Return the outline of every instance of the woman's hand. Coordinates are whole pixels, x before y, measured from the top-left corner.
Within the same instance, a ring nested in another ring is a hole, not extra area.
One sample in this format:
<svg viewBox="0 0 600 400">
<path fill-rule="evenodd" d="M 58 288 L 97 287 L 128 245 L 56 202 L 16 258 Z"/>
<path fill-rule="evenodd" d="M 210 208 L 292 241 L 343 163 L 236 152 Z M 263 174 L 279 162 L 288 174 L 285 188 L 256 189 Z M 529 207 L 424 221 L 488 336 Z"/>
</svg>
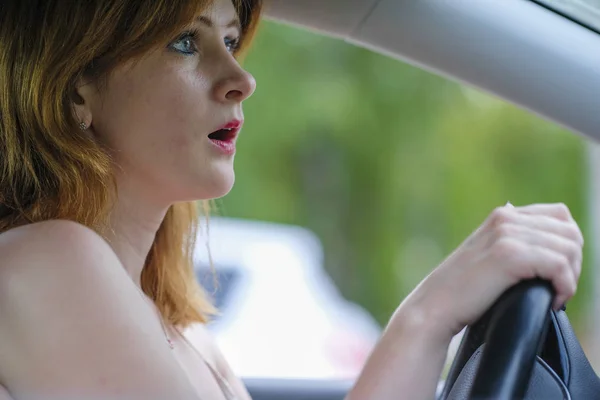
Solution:
<svg viewBox="0 0 600 400">
<path fill-rule="evenodd" d="M 406 399 L 430 399 L 435 397 L 435 391 L 446 357 L 451 338 L 465 326 L 473 323 L 508 289 L 521 281 L 538 277 L 551 281 L 557 292 L 553 307 L 558 308 L 574 295 L 581 269 L 583 238 L 581 232 L 566 206 L 561 204 L 550 205 L 542 204 L 515 208 L 509 205 L 499 208 L 405 299 L 388 325 L 347 399 L 352 400 L 378 400 L 398 398 L 398 392 Z"/>
<path fill-rule="evenodd" d="M 537 277 L 551 281 L 556 291 L 554 309 L 559 308 L 575 294 L 581 270 L 583 238 L 581 231 L 564 204 L 539 204 L 522 207 L 514 207 L 509 205 L 495 209 L 483 224 L 412 292 L 399 308 L 404 316 L 408 314 L 429 321 L 428 328 L 439 330 L 444 340 L 458 333 L 465 326 L 473 323 L 509 288 L 521 281 Z"/>
</svg>

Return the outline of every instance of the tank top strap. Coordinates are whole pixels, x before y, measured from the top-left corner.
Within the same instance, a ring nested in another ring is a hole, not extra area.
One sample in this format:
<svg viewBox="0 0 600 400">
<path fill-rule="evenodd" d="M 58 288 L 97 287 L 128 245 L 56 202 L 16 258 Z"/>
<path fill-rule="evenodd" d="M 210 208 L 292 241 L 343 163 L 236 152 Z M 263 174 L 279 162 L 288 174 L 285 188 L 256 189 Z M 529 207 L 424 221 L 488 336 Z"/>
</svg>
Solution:
<svg viewBox="0 0 600 400">
<path fill-rule="evenodd" d="M 235 393 L 229 382 L 225 379 L 218 369 L 213 363 L 211 359 L 202 354 L 198 348 L 190 342 L 187 338 L 177 327 L 173 327 L 173 329 L 180 337 L 192 350 L 198 357 L 207 367 L 210 371 L 220 388 L 224 395 L 227 400 L 237 400 Z"/>
</svg>

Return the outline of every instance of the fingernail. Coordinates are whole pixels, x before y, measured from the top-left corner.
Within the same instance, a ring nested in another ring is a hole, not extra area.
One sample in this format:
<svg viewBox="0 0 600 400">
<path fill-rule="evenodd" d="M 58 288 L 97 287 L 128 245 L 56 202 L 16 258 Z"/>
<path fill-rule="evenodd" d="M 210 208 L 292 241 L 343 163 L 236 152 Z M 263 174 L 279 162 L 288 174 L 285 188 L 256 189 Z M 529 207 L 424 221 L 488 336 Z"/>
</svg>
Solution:
<svg viewBox="0 0 600 400">
<path fill-rule="evenodd" d="M 505 206 L 505 207 L 514 208 L 514 206 L 509 202 L 511 201 L 508 201 Z"/>
<path fill-rule="evenodd" d="M 566 303 L 562 300 L 563 299 L 559 300 L 558 299 L 554 301 L 553 308 L 555 311 L 559 311 L 562 309 L 566 309 L 565 304 Z"/>
</svg>

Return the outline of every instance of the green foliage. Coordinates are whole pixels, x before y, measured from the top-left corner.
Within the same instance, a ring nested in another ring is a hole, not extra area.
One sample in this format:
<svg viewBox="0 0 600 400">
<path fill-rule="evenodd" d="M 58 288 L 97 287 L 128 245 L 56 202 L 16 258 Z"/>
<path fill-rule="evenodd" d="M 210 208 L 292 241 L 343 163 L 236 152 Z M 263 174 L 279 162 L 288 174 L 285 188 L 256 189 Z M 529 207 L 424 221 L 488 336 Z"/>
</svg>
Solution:
<svg viewBox="0 0 600 400">
<path fill-rule="evenodd" d="M 258 91 L 246 104 L 247 124 L 241 137 L 236 161 L 237 179 L 235 188 L 221 203 L 221 213 L 230 216 L 261 219 L 307 226 L 322 238 L 326 251 L 326 266 L 346 296 L 366 306 L 384 324 L 403 297 L 485 219 L 492 209 L 509 201 L 516 205 L 538 202 L 566 202 L 585 230 L 587 220 L 585 147 L 582 140 L 558 127 L 502 101 L 405 64 L 338 41 L 271 23 L 266 23 L 245 65 L 258 79 Z M 586 286 L 589 262 L 585 267 L 581 290 L 570 308 L 570 316 L 576 323 L 583 315 L 590 291 Z"/>
</svg>

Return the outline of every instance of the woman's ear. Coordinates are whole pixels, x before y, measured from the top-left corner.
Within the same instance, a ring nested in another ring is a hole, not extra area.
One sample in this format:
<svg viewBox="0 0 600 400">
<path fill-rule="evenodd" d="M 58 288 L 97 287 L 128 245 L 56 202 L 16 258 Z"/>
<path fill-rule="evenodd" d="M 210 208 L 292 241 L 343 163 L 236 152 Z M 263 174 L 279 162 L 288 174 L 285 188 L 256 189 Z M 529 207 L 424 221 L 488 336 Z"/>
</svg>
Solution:
<svg viewBox="0 0 600 400">
<path fill-rule="evenodd" d="M 79 78 L 76 83 L 70 95 L 71 102 L 73 107 L 74 117 L 79 124 L 82 130 L 86 130 L 90 128 L 93 120 L 92 106 L 96 92 L 96 86 L 83 78 Z"/>
</svg>

